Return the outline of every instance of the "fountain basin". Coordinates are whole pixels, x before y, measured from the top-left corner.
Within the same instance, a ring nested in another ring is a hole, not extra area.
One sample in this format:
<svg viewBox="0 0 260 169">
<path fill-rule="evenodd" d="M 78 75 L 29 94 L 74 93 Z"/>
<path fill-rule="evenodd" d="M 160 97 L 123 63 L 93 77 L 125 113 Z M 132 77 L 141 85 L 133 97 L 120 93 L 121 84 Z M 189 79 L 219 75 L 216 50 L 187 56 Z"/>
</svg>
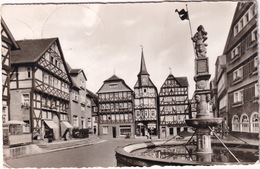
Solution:
<svg viewBox="0 0 260 169">
<path fill-rule="evenodd" d="M 147 142 L 128 145 L 123 147 L 119 147 L 115 150 L 116 152 L 117 166 L 121 167 L 126 166 L 151 166 L 155 165 L 164 166 L 171 166 L 176 165 L 180 166 L 189 165 L 203 165 L 207 166 L 212 165 L 224 165 L 229 164 L 227 165 L 250 164 L 255 164 L 255 161 L 251 162 L 243 162 L 239 163 L 235 162 L 210 162 L 192 161 L 188 161 L 177 159 L 168 159 L 156 158 L 147 156 L 143 156 L 136 154 L 138 153 L 132 153 L 138 151 L 143 151 L 140 149 L 145 149 L 143 150 L 157 148 L 157 147 L 161 148 L 161 146 L 166 146 L 170 147 L 175 146 L 180 146 L 185 143 L 187 142 L 185 141 L 170 141 L 166 143 L 164 142 L 166 141 L 157 141 L 155 142 Z M 245 145 L 246 147 L 241 148 L 241 144 L 231 143 L 230 143 L 225 144 L 229 147 L 235 147 L 240 145 L 241 152 L 247 151 L 249 149 L 253 151 L 253 152 L 258 150 L 258 146 L 250 145 Z M 212 143 L 213 147 L 217 146 L 223 148 L 223 146 L 219 143 Z"/>
<path fill-rule="evenodd" d="M 221 123 L 223 119 L 221 118 L 197 118 L 195 119 L 191 119 L 185 120 L 188 126 L 190 126 L 196 128 L 208 128 L 208 126 L 212 127 L 221 124 Z"/>
</svg>

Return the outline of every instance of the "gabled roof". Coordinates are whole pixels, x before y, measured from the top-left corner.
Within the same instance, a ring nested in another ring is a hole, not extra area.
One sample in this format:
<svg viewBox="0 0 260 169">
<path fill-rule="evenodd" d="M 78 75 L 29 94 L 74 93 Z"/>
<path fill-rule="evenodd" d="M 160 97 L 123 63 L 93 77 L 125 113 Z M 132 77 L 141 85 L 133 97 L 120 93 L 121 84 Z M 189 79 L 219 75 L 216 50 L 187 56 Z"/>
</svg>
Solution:
<svg viewBox="0 0 260 169">
<path fill-rule="evenodd" d="M 175 77 L 170 73 L 167 78 L 166 80 L 173 80 L 177 81 L 177 82 L 179 85 L 184 87 L 185 86 L 189 86 L 187 77 Z M 166 82 L 165 80 L 164 84 Z"/>
<path fill-rule="evenodd" d="M 138 76 L 143 75 L 149 75 L 149 73 L 147 71 L 144 57 L 143 53 L 143 49 L 142 48 L 141 59 L 140 71 L 138 75 Z"/>
<path fill-rule="evenodd" d="M 111 77 L 104 81 L 105 82 L 119 81 L 123 81 L 123 80 L 115 75 L 112 75 Z"/>
<path fill-rule="evenodd" d="M 11 64 L 31 63 L 37 62 L 40 58 L 48 49 L 54 42 L 58 40 L 58 38 L 51 38 L 49 39 L 43 39 L 25 40 L 17 41 L 18 45 L 19 45 L 21 50 L 18 50 L 12 51 Z"/>
<path fill-rule="evenodd" d="M 11 64 L 23 64 L 34 63 L 38 62 L 48 49 L 49 49 L 56 41 L 58 49 L 59 50 L 61 59 L 63 62 L 65 70 L 68 76 L 69 82 L 72 83 L 72 80 L 69 74 L 68 68 L 61 48 L 60 43 L 58 38 L 49 38 L 47 39 L 39 39 L 23 40 L 17 41 L 18 45 L 20 46 L 20 50 L 16 50 L 12 51 L 11 62 Z"/>
<path fill-rule="evenodd" d="M 12 44 L 12 48 L 13 50 L 18 49 L 20 48 L 16 41 L 15 40 L 12 34 L 6 24 L 2 17 L 1 18 L 1 24 L 3 29 L 6 33 L 9 39 Z"/>
<path fill-rule="evenodd" d="M 86 76 L 83 70 L 84 69 L 70 69 L 70 73 L 69 71 L 70 75 L 74 76 L 75 74 L 76 76 L 81 73 L 82 73 L 85 79 L 86 80 L 87 80 Z"/>
<path fill-rule="evenodd" d="M 106 80 L 104 82 L 100 89 L 99 89 L 97 93 L 99 94 L 102 93 L 110 93 L 114 92 L 131 91 L 132 93 L 132 89 L 126 84 L 124 80 L 120 78 L 115 75 L 112 76 Z M 113 87 L 110 86 L 113 85 Z"/>
</svg>

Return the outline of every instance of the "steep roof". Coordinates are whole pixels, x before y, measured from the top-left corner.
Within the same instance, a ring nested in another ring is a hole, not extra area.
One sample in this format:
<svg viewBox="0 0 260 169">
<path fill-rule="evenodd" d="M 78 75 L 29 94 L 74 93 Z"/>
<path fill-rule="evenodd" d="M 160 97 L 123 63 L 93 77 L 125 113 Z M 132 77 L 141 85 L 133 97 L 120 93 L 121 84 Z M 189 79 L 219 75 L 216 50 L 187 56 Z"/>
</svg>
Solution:
<svg viewBox="0 0 260 169">
<path fill-rule="evenodd" d="M 111 77 L 104 81 L 105 82 L 119 81 L 121 81 L 123 80 L 115 75 L 112 75 Z"/>
<path fill-rule="evenodd" d="M 170 73 L 166 80 L 176 80 L 177 82 L 177 84 L 178 82 L 180 86 L 189 86 L 187 77 L 175 77 L 171 74 Z"/>
<path fill-rule="evenodd" d="M 70 69 L 69 74 L 70 72 L 70 75 L 74 76 L 75 75 L 76 76 L 81 73 L 82 73 L 85 79 L 87 80 L 86 76 L 83 70 L 84 69 Z"/>
<path fill-rule="evenodd" d="M 99 94 L 102 93 L 120 92 L 125 91 L 131 91 L 132 93 L 132 89 L 126 84 L 124 80 L 120 78 L 115 75 L 112 76 L 106 80 L 104 82 L 100 89 L 99 89 L 97 93 Z"/>
<path fill-rule="evenodd" d="M 153 83 L 149 77 L 148 80 L 148 85 L 143 86 L 146 87 L 155 87 L 156 89 L 156 87 Z M 134 87 L 134 88 L 138 88 L 142 86 L 139 85 L 139 83 L 138 79 Z"/>
<path fill-rule="evenodd" d="M 16 41 L 15 40 L 13 36 L 5 22 L 1 16 L 1 23 L 2 27 L 6 33 L 8 37 L 8 38 L 12 44 L 12 49 L 19 49 L 20 48 Z"/>
<path fill-rule="evenodd" d="M 147 71 L 144 57 L 143 50 L 142 48 L 141 59 L 140 71 L 138 75 L 138 76 L 143 75 L 149 75 L 149 73 Z"/>
<path fill-rule="evenodd" d="M 18 45 L 20 46 L 21 50 L 18 50 L 12 51 L 11 64 L 28 63 L 32 63 L 37 62 L 40 58 L 47 50 L 58 38 L 52 38 L 48 39 L 43 39 L 25 40 L 17 41 Z"/>
</svg>

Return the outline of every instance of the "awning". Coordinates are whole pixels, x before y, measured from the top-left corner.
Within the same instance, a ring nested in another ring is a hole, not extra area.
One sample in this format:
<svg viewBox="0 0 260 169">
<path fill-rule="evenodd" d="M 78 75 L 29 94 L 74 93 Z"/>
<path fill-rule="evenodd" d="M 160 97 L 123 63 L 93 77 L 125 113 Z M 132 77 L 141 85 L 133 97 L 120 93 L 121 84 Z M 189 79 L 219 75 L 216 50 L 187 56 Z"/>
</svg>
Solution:
<svg viewBox="0 0 260 169">
<path fill-rule="evenodd" d="M 52 122 L 54 121 L 49 121 L 45 120 L 44 121 L 48 126 L 49 127 L 53 129 L 55 129 L 59 128 L 56 123 Z"/>
<path fill-rule="evenodd" d="M 65 131 L 69 128 L 73 128 L 73 127 L 70 123 L 66 121 L 62 121 L 61 124 L 61 131 L 62 137 L 64 135 Z"/>
</svg>

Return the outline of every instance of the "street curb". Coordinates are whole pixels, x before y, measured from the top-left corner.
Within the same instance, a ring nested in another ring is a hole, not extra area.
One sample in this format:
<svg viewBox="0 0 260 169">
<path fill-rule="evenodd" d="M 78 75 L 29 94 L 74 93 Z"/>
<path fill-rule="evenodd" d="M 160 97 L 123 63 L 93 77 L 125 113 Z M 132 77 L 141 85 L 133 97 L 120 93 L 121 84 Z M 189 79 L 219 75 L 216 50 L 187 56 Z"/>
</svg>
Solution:
<svg viewBox="0 0 260 169">
<path fill-rule="evenodd" d="M 25 156 L 13 158 L 2 159 L 4 160 L 17 159 L 31 156 L 44 154 L 53 152 L 66 150 L 80 147 L 88 146 L 97 144 L 108 141 L 106 140 L 102 140 L 94 143 L 90 143 L 84 144 L 73 146 L 63 148 L 51 150 L 47 150 L 40 153 L 27 155 Z M 4 163 L 7 167 L 8 168 L 13 168 L 7 164 L 4 162 Z"/>
</svg>

